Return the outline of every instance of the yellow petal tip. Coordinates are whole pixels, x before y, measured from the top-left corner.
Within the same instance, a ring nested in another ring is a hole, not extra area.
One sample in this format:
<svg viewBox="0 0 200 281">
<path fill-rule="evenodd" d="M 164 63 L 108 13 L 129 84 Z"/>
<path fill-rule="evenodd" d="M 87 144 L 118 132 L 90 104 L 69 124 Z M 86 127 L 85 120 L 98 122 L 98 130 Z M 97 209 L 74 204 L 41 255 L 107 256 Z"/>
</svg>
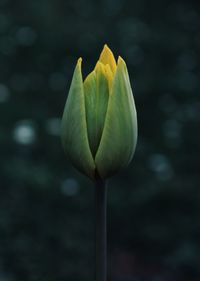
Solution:
<svg viewBox="0 0 200 281">
<path fill-rule="evenodd" d="M 120 64 L 121 63 L 125 65 L 126 64 L 122 57 L 120 56 L 119 55 L 117 62 L 117 64 Z"/>
<path fill-rule="evenodd" d="M 100 55 L 99 61 L 105 65 L 108 64 L 110 65 L 112 71 L 115 72 L 116 68 L 116 62 L 113 54 L 111 50 L 108 46 L 109 45 L 105 44 L 102 51 Z"/>
<path fill-rule="evenodd" d="M 82 63 L 82 57 L 80 57 L 77 62 L 78 65 L 81 65 Z"/>
<path fill-rule="evenodd" d="M 105 44 L 104 45 L 102 53 L 104 51 L 108 51 L 112 52 L 108 46 L 109 45 Z"/>
</svg>

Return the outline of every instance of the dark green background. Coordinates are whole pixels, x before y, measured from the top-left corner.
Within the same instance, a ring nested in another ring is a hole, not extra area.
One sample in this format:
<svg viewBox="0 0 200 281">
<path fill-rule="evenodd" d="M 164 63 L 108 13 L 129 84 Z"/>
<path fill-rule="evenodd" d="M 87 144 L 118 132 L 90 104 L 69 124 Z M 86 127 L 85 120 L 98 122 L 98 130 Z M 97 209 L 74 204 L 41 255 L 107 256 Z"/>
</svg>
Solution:
<svg viewBox="0 0 200 281">
<path fill-rule="evenodd" d="M 83 56 L 83 71 L 85 76 L 93 68 L 104 43 L 108 44 L 116 56 L 121 55 L 127 62 L 138 114 L 139 136 L 137 148 L 133 161 L 129 167 L 109 181 L 108 203 L 109 281 L 200 281 L 200 162 L 199 158 L 200 128 L 200 78 L 200 4 L 196 1 L 154 1 L 142 0 L 138 1 L 112 0 L 97 1 L 87 0 L 21 0 L 17 1 L 0 0 L 0 281 L 92 281 L 94 266 L 94 241 L 93 237 L 94 219 L 94 190 L 91 182 L 74 170 L 64 155 L 59 138 L 60 121 L 76 61 L 79 56 Z"/>
</svg>

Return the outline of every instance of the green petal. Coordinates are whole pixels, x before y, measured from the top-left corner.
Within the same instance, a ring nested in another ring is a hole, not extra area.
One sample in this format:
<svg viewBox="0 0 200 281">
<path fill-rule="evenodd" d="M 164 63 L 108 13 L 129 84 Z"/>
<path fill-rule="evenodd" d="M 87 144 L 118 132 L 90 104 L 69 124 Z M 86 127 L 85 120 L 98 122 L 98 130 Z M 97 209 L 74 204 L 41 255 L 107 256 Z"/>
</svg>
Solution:
<svg viewBox="0 0 200 281">
<path fill-rule="evenodd" d="M 91 151 L 94 157 L 96 153 L 99 146 L 104 126 L 106 113 L 108 104 L 109 92 L 109 88 L 107 79 L 106 79 L 104 67 L 101 63 L 98 63 L 96 68 L 93 72 L 89 74 L 84 82 L 85 105 L 86 111 L 86 116 L 88 135 L 89 143 Z"/>
<path fill-rule="evenodd" d="M 75 69 L 68 96 L 64 110 L 62 121 L 61 132 L 61 136 L 64 149 L 66 153 L 75 167 L 82 172 L 92 178 L 94 178 L 95 168 L 95 164 L 90 150 L 87 133 L 86 119 L 85 106 L 83 85 L 81 69 L 81 60 L 80 58 Z"/>
<path fill-rule="evenodd" d="M 109 99 L 108 106 L 104 128 L 101 140 L 95 159 L 97 170 L 101 178 L 105 178 L 112 175 L 125 166 L 130 162 L 133 156 L 135 150 L 137 139 L 137 119 L 135 106 L 131 88 L 128 73 L 125 62 L 119 57 L 116 73 L 113 81 L 113 85 Z"/>
</svg>

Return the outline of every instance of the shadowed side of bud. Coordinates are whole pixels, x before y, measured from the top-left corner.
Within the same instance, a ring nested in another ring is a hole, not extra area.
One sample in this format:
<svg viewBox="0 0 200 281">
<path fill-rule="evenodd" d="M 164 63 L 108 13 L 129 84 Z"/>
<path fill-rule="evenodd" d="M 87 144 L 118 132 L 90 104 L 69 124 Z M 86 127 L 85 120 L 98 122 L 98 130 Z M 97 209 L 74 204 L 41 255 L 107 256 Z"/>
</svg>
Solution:
<svg viewBox="0 0 200 281">
<path fill-rule="evenodd" d="M 91 152 L 89 145 L 86 120 L 85 103 L 83 84 L 81 69 L 81 59 L 79 59 L 76 66 L 72 80 L 62 119 L 61 130 L 61 137 L 63 146 L 66 153 L 74 166 L 79 170 L 90 177 L 90 178 L 94 178 L 95 174 L 95 164 Z"/>
</svg>

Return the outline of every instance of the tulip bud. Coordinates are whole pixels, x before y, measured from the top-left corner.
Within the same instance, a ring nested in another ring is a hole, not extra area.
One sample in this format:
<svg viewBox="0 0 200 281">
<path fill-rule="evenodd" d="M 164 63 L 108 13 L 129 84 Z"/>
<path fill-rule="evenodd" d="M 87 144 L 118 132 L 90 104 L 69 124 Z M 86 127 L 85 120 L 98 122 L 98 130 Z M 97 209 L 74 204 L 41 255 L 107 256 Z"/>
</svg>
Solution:
<svg viewBox="0 0 200 281">
<path fill-rule="evenodd" d="M 110 49 L 105 45 L 98 61 L 93 71 L 83 81 L 81 69 L 82 58 L 79 59 L 76 66 L 71 84 L 62 119 L 61 136 L 64 149 L 70 160 L 76 168 L 91 178 L 94 179 L 98 177 L 104 179 L 114 174 L 130 163 L 135 150 L 137 139 L 137 116 L 128 73 L 126 65 L 123 59 L 119 57 L 117 63 Z"/>
</svg>

